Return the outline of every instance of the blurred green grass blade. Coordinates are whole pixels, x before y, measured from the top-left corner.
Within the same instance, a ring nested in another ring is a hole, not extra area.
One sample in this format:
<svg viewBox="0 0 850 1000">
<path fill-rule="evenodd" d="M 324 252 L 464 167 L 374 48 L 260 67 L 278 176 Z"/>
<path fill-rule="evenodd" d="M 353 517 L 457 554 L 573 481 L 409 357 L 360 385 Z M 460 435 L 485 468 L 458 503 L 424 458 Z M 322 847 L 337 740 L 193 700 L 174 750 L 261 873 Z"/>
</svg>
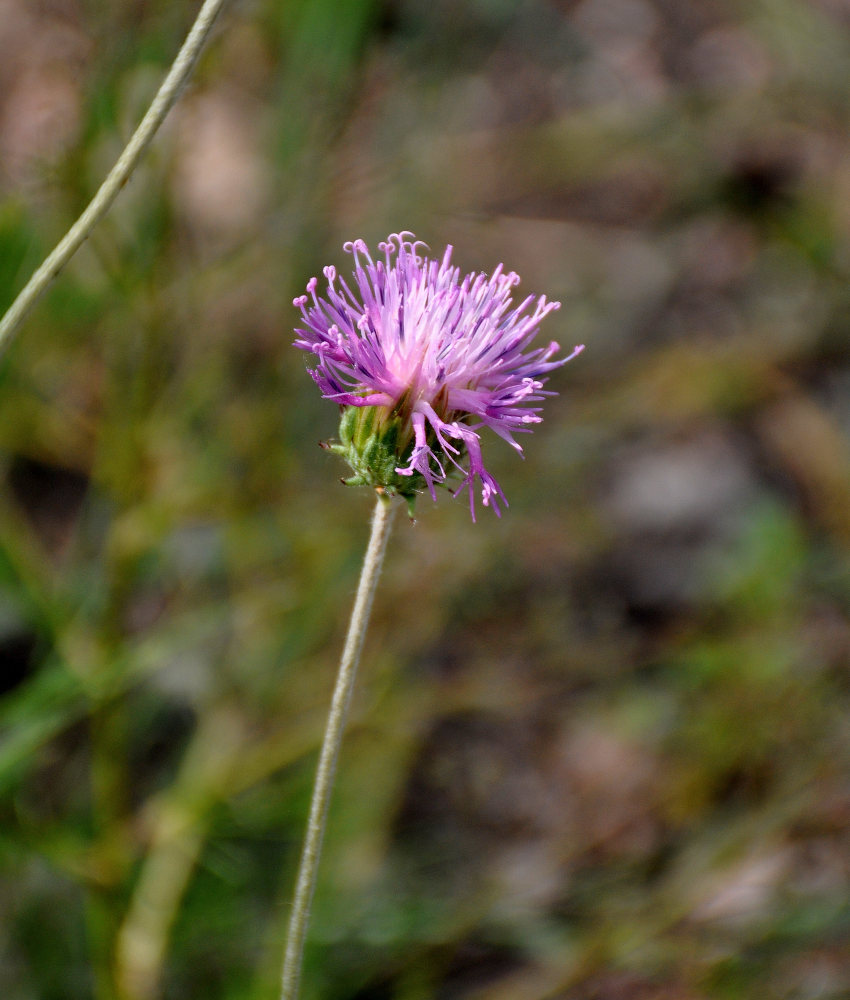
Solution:
<svg viewBox="0 0 850 1000">
<path fill-rule="evenodd" d="M 0 203 L 0 314 L 1 316 L 12 302 L 19 288 L 30 272 L 34 269 L 42 255 L 42 249 L 21 207 L 14 202 L 10 201 L 5 203 Z M 11 367 L 8 356 L 0 358 L 0 386 L 5 384 Z"/>
<path fill-rule="evenodd" d="M 34 678 L 5 698 L 0 709 L 0 794 L 8 793 L 34 763 L 37 751 L 68 726 L 86 715 L 89 703 L 85 689 L 79 678 L 73 675 L 64 663 L 54 658 L 40 670 Z"/>
<path fill-rule="evenodd" d="M 5 308 L 12 300 L 23 275 L 37 262 L 39 251 L 35 237 L 21 208 L 13 202 L 0 205 L 0 307 Z"/>
<path fill-rule="evenodd" d="M 139 682 L 174 663 L 185 650 L 207 648 L 219 638 L 226 617 L 218 606 L 210 606 L 202 612 L 171 621 L 168 627 L 147 637 L 134 646 L 128 646 L 112 661 L 85 677 L 57 654 L 52 654 L 33 678 L 0 703 L 0 794 L 7 793 L 35 762 L 37 751 L 65 729 L 84 718 L 96 707 L 122 695 Z"/>
</svg>

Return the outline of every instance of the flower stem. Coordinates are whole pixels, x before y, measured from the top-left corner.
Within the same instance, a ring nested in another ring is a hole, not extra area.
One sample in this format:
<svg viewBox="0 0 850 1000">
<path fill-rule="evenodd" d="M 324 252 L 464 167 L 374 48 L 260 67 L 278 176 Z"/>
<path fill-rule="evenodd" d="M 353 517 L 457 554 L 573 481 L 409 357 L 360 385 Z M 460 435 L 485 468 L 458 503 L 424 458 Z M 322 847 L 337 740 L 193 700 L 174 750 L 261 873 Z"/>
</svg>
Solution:
<svg viewBox="0 0 850 1000">
<path fill-rule="evenodd" d="M 147 112 L 114 166 L 83 213 L 32 276 L 0 321 L 0 356 L 6 350 L 18 328 L 32 307 L 104 216 L 134 171 L 158 129 L 179 97 L 195 65 L 216 18 L 227 0 L 205 0 L 185 41 Z"/>
<path fill-rule="evenodd" d="M 281 1000 L 297 1000 L 304 946 L 316 881 L 319 860 L 338 757 L 358 664 L 369 619 L 373 597 L 380 574 L 395 506 L 386 496 L 379 494 L 373 517 L 371 535 L 365 556 L 341 661 L 319 759 L 289 925 L 283 969 Z"/>
</svg>

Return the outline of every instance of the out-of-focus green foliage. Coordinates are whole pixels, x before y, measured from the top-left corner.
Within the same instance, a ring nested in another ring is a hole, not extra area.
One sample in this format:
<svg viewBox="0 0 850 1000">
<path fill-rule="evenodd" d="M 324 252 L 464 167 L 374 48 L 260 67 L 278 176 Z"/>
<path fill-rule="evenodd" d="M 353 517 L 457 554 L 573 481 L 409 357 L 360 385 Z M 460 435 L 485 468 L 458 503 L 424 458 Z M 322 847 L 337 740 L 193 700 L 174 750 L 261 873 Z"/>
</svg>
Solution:
<svg viewBox="0 0 850 1000">
<path fill-rule="evenodd" d="M 671 4 L 653 0 L 248 0 L 230 6 L 182 101 L 113 211 L 38 307 L 0 368 L 0 995 L 9 1000 L 269 999 L 275 996 L 289 901 L 317 748 L 371 511 L 370 493 L 338 485 L 346 467 L 315 445 L 335 434 L 335 407 L 321 400 L 292 344 L 293 298 L 326 262 L 344 267 L 343 241 L 408 229 L 470 270 L 503 262 L 563 306 L 542 334 L 589 349 L 551 380 L 556 391 L 521 463 L 500 441 L 485 442 L 511 509 L 472 526 L 464 502 L 420 502 L 415 527 L 399 516 L 376 606 L 340 772 L 307 957 L 304 1000 L 839 1000 L 850 995 L 850 303 L 850 19 L 838 0 Z M 0 309 L 80 211 L 132 131 L 193 18 L 195 3 L 7 0 L 0 21 Z"/>
</svg>

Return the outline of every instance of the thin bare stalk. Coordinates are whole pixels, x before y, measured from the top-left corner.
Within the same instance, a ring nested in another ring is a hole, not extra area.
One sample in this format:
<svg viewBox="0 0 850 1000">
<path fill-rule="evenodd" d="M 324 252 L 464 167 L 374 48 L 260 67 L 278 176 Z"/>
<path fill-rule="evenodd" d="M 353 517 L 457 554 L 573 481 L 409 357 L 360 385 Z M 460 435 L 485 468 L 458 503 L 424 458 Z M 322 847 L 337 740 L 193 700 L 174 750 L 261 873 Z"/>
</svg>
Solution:
<svg viewBox="0 0 850 1000">
<path fill-rule="evenodd" d="M 131 176 L 160 126 L 180 95 L 192 72 L 217 16 L 227 0 L 205 0 L 185 41 L 147 112 L 116 163 L 83 213 L 33 275 L 0 321 L 0 357 L 4 353 L 27 314 L 77 250 L 108 211 L 119 192 Z"/>
<path fill-rule="evenodd" d="M 371 535 L 365 556 L 319 759 L 287 938 L 283 969 L 281 1000 L 297 1000 L 304 947 L 316 881 L 317 872 L 338 757 L 358 664 L 369 619 L 373 598 L 381 570 L 395 505 L 386 497 L 379 495 L 374 512 Z"/>
</svg>

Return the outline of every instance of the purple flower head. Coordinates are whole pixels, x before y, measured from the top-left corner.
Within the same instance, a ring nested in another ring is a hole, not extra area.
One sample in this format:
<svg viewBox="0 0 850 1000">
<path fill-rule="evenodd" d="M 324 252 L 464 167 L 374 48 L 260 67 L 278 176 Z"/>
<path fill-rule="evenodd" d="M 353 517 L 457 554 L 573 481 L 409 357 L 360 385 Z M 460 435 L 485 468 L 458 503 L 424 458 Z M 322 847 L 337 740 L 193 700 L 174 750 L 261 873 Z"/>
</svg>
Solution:
<svg viewBox="0 0 850 1000">
<path fill-rule="evenodd" d="M 487 426 L 521 453 L 515 434 L 529 431 L 541 420 L 539 403 L 550 393 L 543 388 L 549 372 L 575 357 L 583 349 L 580 345 L 567 357 L 557 358 L 559 344 L 531 347 L 541 320 L 561 304 L 530 295 L 514 306 L 512 292 L 520 278 L 499 264 L 491 274 L 462 274 L 451 262 L 451 245 L 439 261 L 422 255 L 425 245 L 405 231 L 378 245 L 382 255 L 375 260 L 362 239 L 343 246 L 355 259 L 351 285 L 330 266 L 323 269 L 328 288 L 319 296 L 316 277 L 307 282 L 307 294 L 293 300 L 304 318 L 294 345 L 315 355 L 318 363 L 310 372 L 325 397 L 345 406 L 340 430 L 341 444 L 331 447 L 346 457 L 357 475 L 347 482 L 368 485 L 407 497 L 409 504 L 425 488 L 435 500 L 435 487 L 456 472 L 463 478 L 454 495 L 468 488 L 473 519 L 476 483 L 480 484 L 482 502 L 500 515 L 500 503 L 507 505 L 502 489 L 483 464 L 479 431 Z"/>
</svg>

